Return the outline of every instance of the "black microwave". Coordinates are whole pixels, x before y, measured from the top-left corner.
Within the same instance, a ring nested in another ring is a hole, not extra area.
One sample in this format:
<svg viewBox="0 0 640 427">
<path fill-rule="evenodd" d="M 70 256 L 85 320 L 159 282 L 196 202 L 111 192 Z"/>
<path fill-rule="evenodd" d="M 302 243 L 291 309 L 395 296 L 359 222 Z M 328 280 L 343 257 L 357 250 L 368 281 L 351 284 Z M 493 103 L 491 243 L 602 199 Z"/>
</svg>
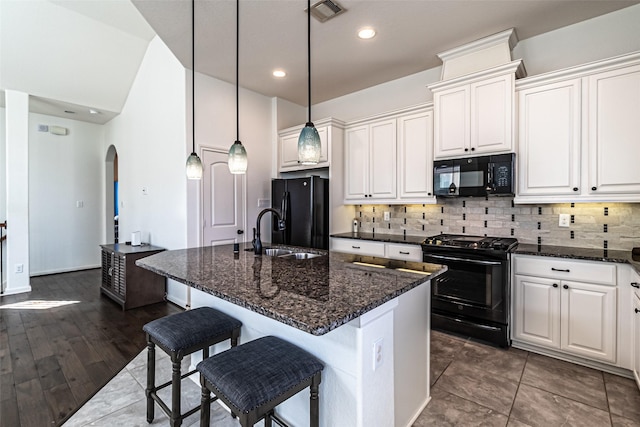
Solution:
<svg viewBox="0 0 640 427">
<path fill-rule="evenodd" d="M 506 154 L 434 161 L 434 192 L 435 196 L 454 197 L 498 195 L 507 196 L 515 194 L 514 173 L 515 153 Z"/>
</svg>

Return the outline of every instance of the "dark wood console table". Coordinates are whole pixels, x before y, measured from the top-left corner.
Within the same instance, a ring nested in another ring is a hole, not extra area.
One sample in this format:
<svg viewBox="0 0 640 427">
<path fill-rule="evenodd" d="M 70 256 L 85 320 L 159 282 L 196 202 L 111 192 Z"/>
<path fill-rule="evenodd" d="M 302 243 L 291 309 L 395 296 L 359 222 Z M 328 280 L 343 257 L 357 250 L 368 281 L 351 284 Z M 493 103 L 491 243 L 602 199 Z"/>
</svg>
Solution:
<svg viewBox="0 0 640 427">
<path fill-rule="evenodd" d="M 120 244 L 101 245 L 102 251 L 102 273 L 101 292 L 119 304 L 125 310 L 164 301 L 166 297 L 166 278 L 135 265 L 136 260 L 164 251 L 166 249 L 149 245 L 135 246 Z"/>
</svg>

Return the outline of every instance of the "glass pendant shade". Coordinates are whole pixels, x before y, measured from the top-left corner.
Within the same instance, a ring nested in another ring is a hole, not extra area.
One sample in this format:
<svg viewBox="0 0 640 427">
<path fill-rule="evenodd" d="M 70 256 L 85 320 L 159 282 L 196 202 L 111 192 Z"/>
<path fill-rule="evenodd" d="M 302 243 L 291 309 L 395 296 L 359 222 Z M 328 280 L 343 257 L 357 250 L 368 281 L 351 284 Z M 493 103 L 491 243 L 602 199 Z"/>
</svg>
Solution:
<svg viewBox="0 0 640 427">
<path fill-rule="evenodd" d="M 203 168 L 202 163 L 200 159 L 194 151 L 188 158 L 186 164 L 187 179 L 197 180 L 201 179 L 203 174 Z"/>
<path fill-rule="evenodd" d="M 298 159 L 300 164 L 307 165 L 313 165 L 318 163 L 320 159 L 321 149 L 321 141 L 318 132 L 313 123 L 307 122 L 300 134 L 298 141 Z"/>
<path fill-rule="evenodd" d="M 248 165 L 247 153 L 244 147 L 240 141 L 236 141 L 231 147 L 228 154 L 228 165 L 230 173 L 235 174 L 242 174 L 246 173 Z"/>
</svg>

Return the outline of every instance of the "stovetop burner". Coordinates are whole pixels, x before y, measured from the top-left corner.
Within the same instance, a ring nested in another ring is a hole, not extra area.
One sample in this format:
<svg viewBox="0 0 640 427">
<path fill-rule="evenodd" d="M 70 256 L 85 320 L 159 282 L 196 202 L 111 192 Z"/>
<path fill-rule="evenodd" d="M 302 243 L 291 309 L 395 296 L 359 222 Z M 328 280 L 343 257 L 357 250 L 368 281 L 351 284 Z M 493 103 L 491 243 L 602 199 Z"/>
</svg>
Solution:
<svg viewBox="0 0 640 427">
<path fill-rule="evenodd" d="M 508 252 L 515 248 L 518 239 L 512 238 L 488 237 L 450 234 L 440 234 L 435 236 L 427 237 L 423 243 L 423 245 L 431 247 L 435 246 L 460 248 L 473 250 L 478 249 L 502 251 Z"/>
</svg>

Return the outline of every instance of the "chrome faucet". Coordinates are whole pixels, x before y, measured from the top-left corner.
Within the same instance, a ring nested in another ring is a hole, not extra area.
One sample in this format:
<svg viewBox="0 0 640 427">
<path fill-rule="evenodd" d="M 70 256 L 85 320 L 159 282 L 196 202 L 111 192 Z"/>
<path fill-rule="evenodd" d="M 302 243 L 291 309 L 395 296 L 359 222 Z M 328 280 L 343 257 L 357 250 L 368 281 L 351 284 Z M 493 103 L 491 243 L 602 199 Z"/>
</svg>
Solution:
<svg viewBox="0 0 640 427">
<path fill-rule="evenodd" d="M 252 242 L 255 255 L 262 255 L 262 245 L 260 235 L 260 225 L 262 217 L 265 213 L 270 212 L 277 217 L 278 229 L 281 231 L 285 229 L 285 222 L 278 211 L 272 208 L 265 208 L 258 214 L 256 224 L 256 228 L 254 228 L 254 238 Z"/>
</svg>

